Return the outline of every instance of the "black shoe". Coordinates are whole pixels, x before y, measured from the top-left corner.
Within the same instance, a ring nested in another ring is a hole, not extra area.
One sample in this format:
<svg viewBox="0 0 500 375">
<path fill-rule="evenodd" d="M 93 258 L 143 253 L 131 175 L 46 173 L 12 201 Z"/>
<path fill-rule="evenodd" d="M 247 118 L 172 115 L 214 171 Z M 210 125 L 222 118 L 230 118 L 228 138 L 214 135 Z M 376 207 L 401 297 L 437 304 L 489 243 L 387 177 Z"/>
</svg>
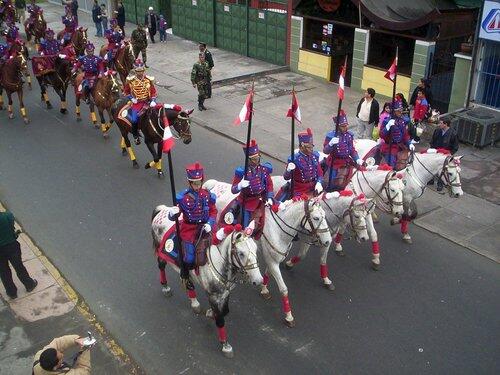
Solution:
<svg viewBox="0 0 500 375">
<path fill-rule="evenodd" d="M 13 300 L 17 298 L 18 297 L 17 293 L 12 295 L 11 294 L 7 294 L 9 298 Z"/>
<path fill-rule="evenodd" d="M 134 141 L 135 145 L 140 145 L 141 143 L 141 141 L 139 137 L 134 137 Z"/>
<path fill-rule="evenodd" d="M 201 104 L 199 105 L 198 106 L 199 111 L 203 111 L 204 109 L 204 108 Z"/>
<path fill-rule="evenodd" d="M 207 110 L 207 108 L 203 105 L 205 104 L 201 104 L 201 106 L 203 110 Z"/>
<path fill-rule="evenodd" d="M 31 287 L 30 288 L 26 288 L 26 291 L 29 293 L 33 291 L 37 286 L 38 285 L 38 281 L 35 279 L 33 279 L 33 283 Z"/>
</svg>

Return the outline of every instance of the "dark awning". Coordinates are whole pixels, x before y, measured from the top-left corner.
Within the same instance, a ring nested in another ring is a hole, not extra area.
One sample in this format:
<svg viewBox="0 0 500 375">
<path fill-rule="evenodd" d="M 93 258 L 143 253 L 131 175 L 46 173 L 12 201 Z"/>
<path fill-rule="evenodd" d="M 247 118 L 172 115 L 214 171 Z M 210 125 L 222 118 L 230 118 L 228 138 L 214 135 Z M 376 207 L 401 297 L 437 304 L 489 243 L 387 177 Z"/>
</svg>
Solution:
<svg viewBox="0 0 500 375">
<path fill-rule="evenodd" d="M 436 17 L 440 15 L 440 11 L 447 10 L 457 9 L 456 4 L 450 0 L 409 0 L 405 1 L 385 0 L 350 0 L 357 6 L 361 5 L 361 10 L 364 15 L 378 26 L 393 30 L 407 30 L 420 27 L 429 23 Z"/>
</svg>

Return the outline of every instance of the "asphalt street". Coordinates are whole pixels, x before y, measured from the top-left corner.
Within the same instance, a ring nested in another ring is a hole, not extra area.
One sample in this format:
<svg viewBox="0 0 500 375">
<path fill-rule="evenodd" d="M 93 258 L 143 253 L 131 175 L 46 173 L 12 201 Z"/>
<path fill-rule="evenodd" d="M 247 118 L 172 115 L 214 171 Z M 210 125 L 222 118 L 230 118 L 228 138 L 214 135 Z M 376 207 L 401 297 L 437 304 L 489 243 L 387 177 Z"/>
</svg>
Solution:
<svg viewBox="0 0 500 375">
<path fill-rule="evenodd" d="M 69 94 L 70 115 L 62 115 L 55 109 L 48 111 L 42 107 L 36 82 L 33 91 L 26 94 L 26 106 L 32 122 L 25 127 L 18 113 L 15 120 L 8 120 L 6 111 L 0 111 L 0 199 L 13 212 L 29 234 L 81 295 L 115 338 L 148 374 L 199 373 L 272 374 L 286 371 L 296 374 L 491 374 L 500 372 L 500 267 L 492 261 L 422 229 L 412 226 L 413 245 L 403 244 L 396 229 L 389 226 L 386 220 L 378 225 L 382 266 L 379 272 L 370 270 L 370 246 L 347 242 L 345 259 L 332 254 L 328 262 L 337 288 L 333 293 L 320 286 L 318 254 L 312 249 L 309 257 L 292 271 L 284 271 L 297 327 L 289 330 L 281 321 L 280 300 L 273 280 L 271 284 L 272 301 L 261 301 L 257 289 L 246 285 L 239 286 L 231 298 L 227 327 L 229 339 L 235 350 L 235 358 L 227 359 L 220 354 L 213 321 L 193 314 L 174 274 L 168 271 L 175 295 L 167 300 L 160 292 L 158 272 L 151 245 L 150 220 L 152 209 L 159 204 L 170 204 L 169 180 L 159 180 L 152 170 L 133 170 L 128 157 L 121 157 L 118 132 L 115 126 L 108 141 L 87 122 L 77 123 L 74 119 L 73 95 Z M 178 190 L 184 185 L 183 165 L 200 159 L 205 166 L 207 177 L 229 181 L 236 165 L 244 161 L 241 146 L 193 124 L 193 142 L 188 146 L 178 143 L 173 152 Z M 142 144 L 135 150 L 141 167 L 152 158 Z M 274 161 L 277 172 L 283 166 Z M 81 105 L 84 118 L 89 114 Z"/>
</svg>

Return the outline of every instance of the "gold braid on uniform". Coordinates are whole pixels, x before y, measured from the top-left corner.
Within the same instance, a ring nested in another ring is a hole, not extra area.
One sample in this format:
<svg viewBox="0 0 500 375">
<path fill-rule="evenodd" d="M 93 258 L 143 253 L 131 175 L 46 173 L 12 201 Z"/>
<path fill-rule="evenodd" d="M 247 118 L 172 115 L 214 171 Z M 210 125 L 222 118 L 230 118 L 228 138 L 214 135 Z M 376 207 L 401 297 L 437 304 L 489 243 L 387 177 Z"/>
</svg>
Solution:
<svg viewBox="0 0 500 375">
<path fill-rule="evenodd" d="M 153 82 L 154 78 L 149 76 L 145 76 L 142 80 L 134 76 L 131 77 L 127 77 L 127 80 L 130 87 L 132 96 L 139 100 L 144 100 L 149 99 L 150 93 L 151 82 Z"/>
</svg>

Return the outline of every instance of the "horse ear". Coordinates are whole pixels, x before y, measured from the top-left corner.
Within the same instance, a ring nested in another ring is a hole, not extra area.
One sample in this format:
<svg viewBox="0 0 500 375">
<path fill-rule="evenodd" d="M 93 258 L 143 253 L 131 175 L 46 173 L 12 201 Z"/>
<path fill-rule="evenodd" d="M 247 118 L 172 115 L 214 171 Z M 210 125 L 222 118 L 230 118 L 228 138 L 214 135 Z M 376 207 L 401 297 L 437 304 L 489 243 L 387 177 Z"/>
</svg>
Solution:
<svg viewBox="0 0 500 375">
<path fill-rule="evenodd" d="M 189 109 L 185 111 L 188 116 L 192 114 L 194 112 L 194 108 L 190 109 Z"/>
</svg>

